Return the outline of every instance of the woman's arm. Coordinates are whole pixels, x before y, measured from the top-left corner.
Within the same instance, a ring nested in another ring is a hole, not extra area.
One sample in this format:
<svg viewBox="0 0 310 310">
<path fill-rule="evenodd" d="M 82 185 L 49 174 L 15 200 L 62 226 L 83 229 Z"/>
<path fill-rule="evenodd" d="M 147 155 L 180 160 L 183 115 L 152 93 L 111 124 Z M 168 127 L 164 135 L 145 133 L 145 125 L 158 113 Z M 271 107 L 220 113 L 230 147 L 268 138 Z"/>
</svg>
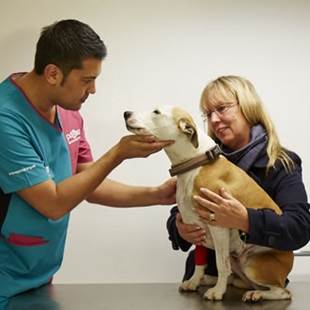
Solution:
<svg viewBox="0 0 310 310">
<path fill-rule="evenodd" d="M 274 248 L 281 250 L 296 250 L 306 245 L 310 239 L 310 220 L 309 205 L 307 201 L 307 196 L 302 179 L 301 160 L 296 156 L 295 160 L 295 168 L 292 173 L 287 174 L 284 167 L 278 169 L 273 172 L 271 177 L 273 185 L 273 199 L 284 213 L 280 216 L 271 211 L 266 209 L 258 210 L 248 209 L 249 227 L 248 238 L 248 242 L 251 243 Z"/>
<path fill-rule="evenodd" d="M 196 225 L 185 224 L 182 219 L 177 207 L 173 207 L 170 212 L 170 216 L 167 221 L 167 228 L 169 235 L 169 239 L 172 243 L 172 246 L 174 250 L 180 249 L 186 252 L 190 248 L 192 244 L 201 245 L 203 240 L 205 239 L 206 232 L 198 226 Z"/>
</svg>

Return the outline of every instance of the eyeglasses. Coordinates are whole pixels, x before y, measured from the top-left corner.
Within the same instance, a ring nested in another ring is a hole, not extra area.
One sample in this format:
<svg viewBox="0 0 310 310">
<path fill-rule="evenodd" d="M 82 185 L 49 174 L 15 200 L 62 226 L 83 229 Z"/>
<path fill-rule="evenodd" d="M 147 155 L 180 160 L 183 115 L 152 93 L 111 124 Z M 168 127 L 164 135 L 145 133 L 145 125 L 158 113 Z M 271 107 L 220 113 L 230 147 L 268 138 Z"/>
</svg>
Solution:
<svg viewBox="0 0 310 310">
<path fill-rule="evenodd" d="M 217 107 L 212 111 L 206 111 L 208 112 L 201 114 L 203 121 L 206 121 L 211 119 L 213 113 L 214 113 L 219 117 L 221 118 L 222 117 L 233 107 L 237 105 L 237 103 L 232 103 L 234 104 L 229 104 L 221 105 Z"/>
</svg>

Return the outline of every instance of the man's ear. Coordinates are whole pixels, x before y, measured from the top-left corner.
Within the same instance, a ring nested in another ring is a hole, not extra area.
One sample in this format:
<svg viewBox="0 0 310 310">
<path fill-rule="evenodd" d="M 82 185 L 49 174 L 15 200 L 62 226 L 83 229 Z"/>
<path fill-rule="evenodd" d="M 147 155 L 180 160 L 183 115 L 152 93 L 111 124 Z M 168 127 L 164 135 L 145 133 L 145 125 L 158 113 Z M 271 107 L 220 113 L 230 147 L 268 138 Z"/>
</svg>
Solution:
<svg viewBox="0 0 310 310">
<path fill-rule="evenodd" d="M 186 118 L 179 119 L 178 126 L 183 133 L 188 137 L 195 148 L 196 148 L 199 146 L 198 139 L 197 130 L 195 124 L 190 119 Z"/>
<path fill-rule="evenodd" d="M 59 67 L 53 64 L 48 64 L 44 69 L 44 75 L 47 82 L 51 85 L 61 85 L 63 78 L 63 74 Z"/>
</svg>

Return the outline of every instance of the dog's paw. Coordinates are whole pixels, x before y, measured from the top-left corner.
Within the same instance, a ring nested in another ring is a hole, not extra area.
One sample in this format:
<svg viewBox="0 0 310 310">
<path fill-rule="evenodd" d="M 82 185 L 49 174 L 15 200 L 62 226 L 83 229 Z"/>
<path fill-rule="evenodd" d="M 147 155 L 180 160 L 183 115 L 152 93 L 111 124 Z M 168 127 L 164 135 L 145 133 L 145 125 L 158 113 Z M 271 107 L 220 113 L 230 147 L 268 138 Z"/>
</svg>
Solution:
<svg viewBox="0 0 310 310">
<path fill-rule="evenodd" d="M 263 292 L 259 290 L 253 290 L 245 292 L 242 298 L 242 301 L 247 302 L 257 302 L 263 299 Z"/>
<path fill-rule="evenodd" d="M 199 282 L 190 280 L 188 280 L 184 281 L 179 287 L 179 291 L 181 292 L 190 291 L 196 291 L 199 285 Z"/>
<path fill-rule="evenodd" d="M 224 299 L 223 298 L 224 292 L 215 287 L 208 289 L 204 295 L 204 298 L 210 300 L 216 301 Z"/>
</svg>

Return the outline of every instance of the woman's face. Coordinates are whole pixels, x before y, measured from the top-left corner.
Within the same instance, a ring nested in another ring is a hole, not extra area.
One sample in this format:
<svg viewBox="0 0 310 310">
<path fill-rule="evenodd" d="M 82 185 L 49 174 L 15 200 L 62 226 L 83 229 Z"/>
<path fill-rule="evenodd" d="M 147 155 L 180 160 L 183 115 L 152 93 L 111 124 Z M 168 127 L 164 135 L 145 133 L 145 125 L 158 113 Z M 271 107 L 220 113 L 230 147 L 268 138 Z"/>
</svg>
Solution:
<svg viewBox="0 0 310 310">
<path fill-rule="evenodd" d="M 230 102 L 218 101 L 206 109 L 204 114 L 209 128 L 214 134 L 219 141 L 223 144 L 232 150 L 236 150 L 241 148 L 250 142 L 250 126 L 243 115 L 240 109 L 239 104 L 235 102 Z"/>
</svg>

